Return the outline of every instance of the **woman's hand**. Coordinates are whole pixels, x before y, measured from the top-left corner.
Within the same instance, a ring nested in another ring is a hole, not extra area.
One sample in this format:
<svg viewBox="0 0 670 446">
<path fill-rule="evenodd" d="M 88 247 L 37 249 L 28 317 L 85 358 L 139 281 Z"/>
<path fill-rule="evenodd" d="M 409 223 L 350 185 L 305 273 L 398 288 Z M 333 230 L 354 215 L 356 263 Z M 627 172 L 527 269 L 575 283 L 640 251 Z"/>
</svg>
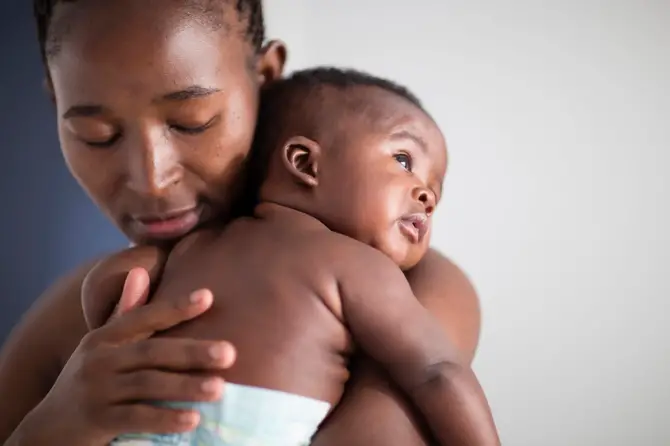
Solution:
<svg viewBox="0 0 670 446">
<path fill-rule="evenodd" d="M 72 355 L 51 390 L 43 400 L 24 420 L 7 444 L 88 446 L 105 445 L 118 435 L 129 432 L 167 433 L 192 430 L 199 423 L 199 415 L 196 411 L 178 410 L 157 407 L 141 402 L 151 400 L 211 401 L 220 398 L 223 382 L 219 376 L 221 371 L 231 366 L 235 359 L 235 350 L 229 343 L 175 338 L 150 338 L 153 334 L 199 316 L 211 307 L 214 296 L 207 290 L 199 290 L 177 302 L 162 301 L 145 305 L 149 287 L 149 277 L 145 270 L 136 270 L 129 272 L 116 314 L 107 324 L 87 334 Z"/>
</svg>

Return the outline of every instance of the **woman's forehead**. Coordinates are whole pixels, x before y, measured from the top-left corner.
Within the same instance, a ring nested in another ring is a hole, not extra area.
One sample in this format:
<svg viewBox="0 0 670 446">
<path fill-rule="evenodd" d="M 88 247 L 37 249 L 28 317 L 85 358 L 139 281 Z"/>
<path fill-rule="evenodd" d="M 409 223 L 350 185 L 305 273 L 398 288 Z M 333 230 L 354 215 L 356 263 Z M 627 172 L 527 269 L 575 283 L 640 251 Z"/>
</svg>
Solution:
<svg viewBox="0 0 670 446">
<path fill-rule="evenodd" d="M 68 1 L 62 0 L 56 2 L 51 20 L 51 26 L 62 24 L 60 31 L 66 31 L 75 23 L 88 22 L 110 26 L 128 24 L 135 22 L 152 23 L 158 27 L 165 25 L 169 27 L 176 27 L 180 22 L 193 21 L 214 30 L 218 30 L 225 26 L 230 27 L 240 22 L 240 16 L 232 6 L 231 1 L 221 0 L 121 0 L 76 0 Z"/>
<path fill-rule="evenodd" d="M 155 22 L 145 23 L 141 20 L 131 20 L 121 28 L 108 27 L 101 29 L 92 22 L 79 23 L 64 38 L 58 54 L 51 58 L 50 69 L 55 90 L 67 90 L 81 97 L 99 96 L 106 93 L 136 95 L 166 93 L 197 85 L 220 89 L 233 82 L 240 82 L 239 76 L 248 76 L 249 45 L 239 33 L 229 33 L 203 26 L 196 21 L 185 19 L 181 22 L 174 22 L 169 26 Z"/>
<path fill-rule="evenodd" d="M 223 26 L 225 20 L 232 22 L 239 21 L 239 17 L 234 11 L 225 14 L 210 10 L 201 10 L 185 6 L 193 2 L 177 2 L 173 0 L 121 0 L 107 1 L 95 0 L 81 1 L 70 3 L 60 3 L 53 16 L 49 30 L 49 38 L 47 42 L 47 53 L 51 55 L 50 59 L 56 58 L 61 51 L 68 51 L 83 59 L 100 58 L 112 58 L 121 53 L 125 58 L 130 60 L 138 58 L 150 61 L 171 51 L 188 51 L 215 57 L 217 49 L 235 42 L 244 42 L 243 33 L 234 32 L 233 25 Z"/>
</svg>

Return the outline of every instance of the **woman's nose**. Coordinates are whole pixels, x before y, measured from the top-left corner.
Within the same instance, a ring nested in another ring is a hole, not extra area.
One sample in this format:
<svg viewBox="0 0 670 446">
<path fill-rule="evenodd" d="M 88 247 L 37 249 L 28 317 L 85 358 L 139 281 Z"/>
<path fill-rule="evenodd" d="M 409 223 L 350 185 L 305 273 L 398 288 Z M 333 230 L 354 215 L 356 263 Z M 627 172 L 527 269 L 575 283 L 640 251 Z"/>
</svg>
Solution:
<svg viewBox="0 0 670 446">
<path fill-rule="evenodd" d="M 183 176 L 183 168 L 180 163 L 179 154 L 163 135 L 157 134 L 143 137 L 140 142 L 128 147 L 128 187 L 139 194 L 146 196 L 164 196 L 167 190 L 182 180 Z"/>
</svg>

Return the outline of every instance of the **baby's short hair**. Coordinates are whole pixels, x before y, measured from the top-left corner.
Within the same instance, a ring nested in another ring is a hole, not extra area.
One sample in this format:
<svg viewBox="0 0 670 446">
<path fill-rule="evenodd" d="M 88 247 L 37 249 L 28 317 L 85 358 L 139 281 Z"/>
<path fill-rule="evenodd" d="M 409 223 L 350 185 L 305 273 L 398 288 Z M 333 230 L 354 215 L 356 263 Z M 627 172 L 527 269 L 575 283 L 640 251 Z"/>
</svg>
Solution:
<svg viewBox="0 0 670 446">
<path fill-rule="evenodd" d="M 365 72 L 352 69 L 339 68 L 327 67 L 318 67 L 297 71 L 285 78 L 275 81 L 267 87 L 263 93 L 262 104 L 270 108 L 273 102 L 282 100 L 285 95 L 295 95 L 304 97 L 323 87 L 333 87 L 344 91 L 353 87 L 377 87 L 404 98 L 419 108 L 423 108 L 420 100 L 407 88 L 397 83 L 387 79 L 375 76 Z"/>
<path fill-rule="evenodd" d="M 356 90 L 360 92 L 364 88 L 376 88 L 397 96 L 407 101 L 425 113 L 422 103 L 409 89 L 393 81 L 356 70 L 331 67 L 317 67 L 294 72 L 285 78 L 272 82 L 262 90 L 254 144 L 249 161 L 249 190 L 256 195 L 266 176 L 272 154 L 280 139 L 290 136 L 297 126 L 303 136 L 316 139 L 323 134 L 324 107 L 328 107 L 325 111 L 335 120 L 347 113 L 366 112 L 366 100 L 355 95 Z M 336 128 L 336 122 L 328 122 L 329 129 Z M 337 98 L 333 102 L 333 94 Z M 333 110 L 334 103 L 337 110 Z"/>
</svg>

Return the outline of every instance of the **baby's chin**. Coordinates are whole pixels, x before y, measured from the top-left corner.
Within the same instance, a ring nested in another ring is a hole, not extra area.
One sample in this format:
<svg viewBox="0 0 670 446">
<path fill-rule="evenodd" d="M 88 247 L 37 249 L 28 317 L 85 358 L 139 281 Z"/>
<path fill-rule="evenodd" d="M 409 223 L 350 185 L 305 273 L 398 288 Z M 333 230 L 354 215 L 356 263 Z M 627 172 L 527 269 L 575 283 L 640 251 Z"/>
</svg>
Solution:
<svg viewBox="0 0 670 446">
<path fill-rule="evenodd" d="M 427 252 L 427 247 L 421 247 L 413 246 L 405 257 L 398 264 L 402 271 L 407 271 L 415 267 L 421 260 Z"/>
<path fill-rule="evenodd" d="M 400 246 L 396 245 L 391 249 L 380 249 L 385 254 L 403 271 L 407 271 L 416 266 L 427 252 L 428 250 L 428 243 L 414 244 L 406 242 Z"/>
</svg>

